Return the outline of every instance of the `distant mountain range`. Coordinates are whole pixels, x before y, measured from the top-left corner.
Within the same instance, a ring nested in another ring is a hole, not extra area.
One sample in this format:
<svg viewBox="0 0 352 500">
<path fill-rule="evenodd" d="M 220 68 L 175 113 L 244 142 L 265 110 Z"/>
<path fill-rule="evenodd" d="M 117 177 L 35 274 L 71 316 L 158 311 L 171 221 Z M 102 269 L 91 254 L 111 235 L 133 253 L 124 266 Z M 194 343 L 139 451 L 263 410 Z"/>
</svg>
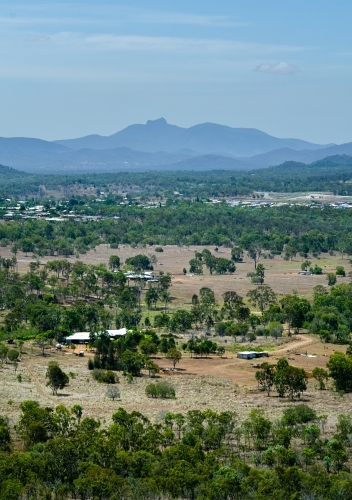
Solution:
<svg viewBox="0 0 352 500">
<path fill-rule="evenodd" d="M 86 137 L 51 142 L 33 138 L 0 138 L 0 163 L 26 172 L 62 174 L 94 172 L 108 172 L 152 170 L 198 170 L 221 169 L 248 170 L 277 165 L 287 161 L 301 162 L 307 164 L 333 155 L 352 155 L 352 143 L 340 145 L 319 145 L 296 139 L 282 139 L 271 136 L 257 129 L 234 128 L 210 123 L 205 123 L 188 128 L 184 128 L 169 124 L 162 118 L 143 124 L 132 125 L 110 136 L 91 135 Z"/>
<path fill-rule="evenodd" d="M 163 117 L 154 121 L 150 120 L 144 125 L 138 124 L 132 125 L 115 134 L 106 137 L 97 135 L 92 135 L 77 139 L 57 141 L 55 143 L 74 149 L 81 149 L 85 148 L 102 150 L 125 146 L 135 150 L 149 152 L 164 151 L 172 153 L 184 150 L 199 154 L 213 154 L 229 156 L 252 156 L 281 148 L 304 149 L 319 149 L 323 146 L 296 139 L 279 139 L 256 129 L 235 128 L 211 123 L 200 124 L 189 128 L 183 128 L 168 124 Z"/>
</svg>

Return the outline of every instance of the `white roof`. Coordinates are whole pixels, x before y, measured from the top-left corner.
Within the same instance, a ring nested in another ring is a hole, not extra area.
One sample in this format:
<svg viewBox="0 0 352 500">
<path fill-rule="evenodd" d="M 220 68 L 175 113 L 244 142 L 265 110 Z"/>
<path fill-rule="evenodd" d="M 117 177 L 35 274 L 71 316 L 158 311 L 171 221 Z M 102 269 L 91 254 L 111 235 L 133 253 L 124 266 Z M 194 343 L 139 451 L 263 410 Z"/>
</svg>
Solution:
<svg viewBox="0 0 352 500">
<path fill-rule="evenodd" d="M 66 338 L 69 340 L 85 340 L 89 341 L 90 337 L 90 332 L 78 332 Z M 125 328 L 121 328 L 123 329 L 115 330 L 106 330 L 110 337 L 121 336 L 122 336 L 126 335 L 127 329 Z"/>
</svg>

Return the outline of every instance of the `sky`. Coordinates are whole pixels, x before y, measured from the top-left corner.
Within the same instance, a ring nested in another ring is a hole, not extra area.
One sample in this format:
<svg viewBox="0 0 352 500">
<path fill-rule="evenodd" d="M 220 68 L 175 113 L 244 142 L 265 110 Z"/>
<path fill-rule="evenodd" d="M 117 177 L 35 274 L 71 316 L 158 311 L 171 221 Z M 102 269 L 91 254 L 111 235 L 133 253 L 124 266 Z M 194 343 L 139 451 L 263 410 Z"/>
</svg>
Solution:
<svg viewBox="0 0 352 500">
<path fill-rule="evenodd" d="M 233 127 L 257 128 L 277 137 L 295 137 L 322 144 L 352 142 L 352 2 L 348 0 L 198 0 L 124 0 L 37 2 L 28 0 L 22 3 L 0 1 L 0 137 L 27 136 L 50 140 L 78 137 L 94 133 L 110 135 L 129 125 L 163 117 L 170 123 L 185 127 L 205 122 L 219 123 Z"/>
</svg>

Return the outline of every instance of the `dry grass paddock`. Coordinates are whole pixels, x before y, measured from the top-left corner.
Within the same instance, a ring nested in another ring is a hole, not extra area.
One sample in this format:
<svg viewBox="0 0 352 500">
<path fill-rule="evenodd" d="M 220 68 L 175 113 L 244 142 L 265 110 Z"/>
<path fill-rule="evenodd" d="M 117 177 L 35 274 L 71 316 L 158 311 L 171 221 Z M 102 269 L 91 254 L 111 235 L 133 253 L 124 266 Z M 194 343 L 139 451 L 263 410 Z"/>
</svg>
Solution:
<svg viewBox="0 0 352 500">
<path fill-rule="evenodd" d="M 35 348 L 25 345 L 25 353 L 16 374 L 12 365 L 4 365 L 0 370 L 1 383 L 0 398 L 0 414 L 10 416 L 12 424 L 18 419 L 20 402 L 31 398 L 46 406 L 82 404 L 85 415 L 99 418 L 108 423 L 113 412 L 121 405 L 129 411 L 138 410 L 155 420 L 159 419 L 166 411 L 185 412 L 191 409 L 213 409 L 217 411 L 230 410 L 236 411 L 241 419 L 245 418 L 252 408 L 261 408 L 272 418 L 279 416 L 286 407 L 296 403 L 273 396 L 269 398 L 256 388 L 254 362 L 240 360 L 228 349 L 224 358 L 213 356 L 207 359 L 195 359 L 185 355 L 174 373 L 159 376 L 170 381 L 176 387 L 176 400 L 157 400 L 146 398 L 145 387 L 150 380 L 147 373 L 130 383 L 120 374 L 119 388 L 121 393 L 121 400 L 110 401 L 106 396 L 107 386 L 94 381 L 87 367 L 87 356 L 83 358 L 75 357 L 72 351 L 58 352 L 47 350 L 44 358 Z M 173 298 L 170 308 L 174 309 L 183 305 L 189 306 L 193 294 L 198 292 L 201 287 L 207 286 L 214 290 L 217 300 L 221 303 L 221 296 L 225 291 L 234 290 L 244 297 L 249 290 L 254 288 L 246 274 L 254 269 L 253 261 L 247 259 L 242 263 L 236 264 L 237 268 L 235 275 L 210 276 L 206 269 L 203 276 L 183 276 L 183 267 L 189 268 L 189 261 L 196 251 L 201 251 L 204 247 L 189 247 L 165 246 L 163 253 L 155 253 L 155 248 L 131 248 L 123 245 L 115 251 L 103 245 L 79 257 L 83 262 L 92 264 L 107 263 L 110 255 L 117 254 L 123 260 L 139 253 L 156 255 L 158 261 L 155 267 L 157 271 L 171 272 L 174 276 L 170 291 Z M 346 351 L 344 346 L 324 345 L 314 337 L 301 335 L 286 345 L 271 350 L 269 361 L 274 363 L 279 357 L 286 356 L 292 365 L 302 367 L 309 373 L 308 389 L 303 399 L 321 414 L 328 414 L 328 425 L 333 426 L 339 413 L 350 413 L 352 409 L 352 395 L 339 396 L 331 390 L 317 391 L 315 380 L 311 378 L 311 372 L 315 366 L 325 366 L 331 354 L 336 350 Z M 326 275 L 316 276 L 302 276 L 298 274 L 303 259 L 297 258 L 288 262 L 277 256 L 273 259 L 260 259 L 266 269 L 266 284 L 270 285 L 279 297 L 294 290 L 311 300 L 314 286 L 319 284 L 327 286 Z M 57 396 L 52 396 L 46 384 L 45 374 L 48 361 L 55 358 L 66 373 L 72 373 L 69 386 Z M 309 259 L 322 267 L 324 272 L 334 271 L 338 265 L 343 265 L 347 273 L 352 268 L 347 258 L 343 259 L 339 256 L 322 255 L 320 259 Z M 19 252 L 17 256 L 19 271 L 24 273 L 33 259 Z M 208 247 L 215 255 L 230 258 L 230 249 L 220 248 L 218 252 L 214 252 L 214 247 Z M 170 367 L 170 362 L 163 358 L 154 359 L 160 367 Z M 10 248 L 1 248 L 0 253 L 3 257 L 11 257 Z M 338 278 L 338 283 L 349 283 L 349 278 Z M 42 264 L 55 258 L 47 257 L 41 259 Z M 22 377 L 22 383 L 16 379 L 19 373 Z M 318 356 L 313 358 L 294 353 Z"/>
<path fill-rule="evenodd" d="M 154 254 L 158 260 L 154 267 L 156 271 L 172 272 L 173 276 L 171 292 L 173 299 L 171 307 L 176 307 L 189 303 L 193 294 L 198 292 L 201 287 L 209 287 L 214 290 L 217 300 L 221 303 L 221 296 L 225 291 L 233 290 L 245 297 L 246 293 L 254 288 L 246 274 L 254 271 L 254 262 L 246 257 L 242 263 L 236 263 L 236 272 L 232 275 L 216 275 L 210 276 L 208 270 L 204 268 L 204 275 L 195 276 L 183 276 L 183 268 L 189 269 L 189 260 L 194 257 L 194 252 L 208 248 L 215 256 L 231 258 L 231 248 L 221 248 L 216 253 L 213 246 L 164 246 L 162 254 L 155 252 L 155 247 L 151 246 L 144 248 L 132 248 L 124 244 L 115 250 L 106 245 L 101 245 L 78 258 L 86 264 L 107 264 L 110 256 L 118 254 L 123 264 L 128 257 L 140 254 Z M 326 273 L 335 271 L 337 266 L 343 266 L 347 274 L 352 268 L 347 257 L 343 258 L 339 255 L 322 254 L 319 258 L 310 258 L 313 265 L 318 264 L 323 270 L 323 275 L 302 276 L 298 274 L 301 268 L 302 258 L 298 256 L 291 261 L 285 261 L 280 255 L 272 259 L 262 257 L 259 261 L 265 265 L 265 284 L 271 286 L 278 296 L 289 294 L 294 290 L 308 299 L 312 299 L 313 287 L 317 285 L 327 286 Z M 26 256 L 20 251 L 17 255 L 19 273 L 27 272 L 29 263 L 34 259 L 30 256 Z M 12 256 L 9 247 L 5 247 L 0 250 L 0 256 L 7 258 Z M 347 277 L 337 277 L 337 283 L 347 283 L 351 280 Z M 50 260 L 63 257 L 47 257 L 39 259 L 43 264 Z M 76 258 L 70 256 L 69 261 L 75 262 Z"/>
<path fill-rule="evenodd" d="M 71 350 L 53 352 L 47 348 L 44 358 L 37 349 L 26 344 L 23 357 L 15 374 L 13 365 L 4 365 L 0 371 L 2 383 L 0 397 L 0 414 L 8 416 L 12 424 L 16 423 L 20 411 L 19 407 L 21 402 L 29 399 L 39 401 L 41 405 L 54 407 L 60 404 L 70 407 L 79 403 L 84 409 L 84 415 L 101 419 L 104 424 L 109 424 L 113 413 L 121 405 L 128 411 L 138 410 L 157 422 L 167 411 L 178 412 L 185 412 L 192 409 L 204 409 L 208 408 L 218 411 L 231 410 L 237 412 L 240 420 L 246 418 L 251 410 L 261 408 L 271 418 L 278 418 L 284 409 L 298 403 L 279 398 L 274 394 L 269 398 L 256 388 L 254 360 L 241 360 L 229 351 L 223 358 L 214 355 L 209 358 L 192 358 L 188 355 L 184 355 L 175 372 L 161 372 L 158 378 L 169 381 L 176 388 L 176 400 L 149 399 L 145 394 L 145 387 L 151 380 L 146 372 L 129 384 L 120 372 L 118 387 L 122 396 L 119 400 L 111 401 L 106 395 L 107 385 L 95 381 L 87 367 L 88 352 L 84 358 L 75 356 Z M 317 391 L 316 382 L 311 376 L 312 369 L 316 366 L 325 366 L 329 356 L 335 349 L 344 351 L 343 347 L 329 345 L 325 346 L 312 337 L 306 335 L 302 335 L 270 353 L 269 362 L 275 363 L 280 357 L 286 357 L 292 365 L 305 368 L 309 376 L 308 389 L 302 400 L 317 410 L 318 414 L 328 416 L 328 428 L 333 429 L 338 414 L 352 412 L 352 395 L 340 396 L 331 390 Z M 47 365 L 50 360 L 57 360 L 64 371 L 71 376 L 69 385 L 56 396 L 52 396 L 50 388 L 46 386 L 45 376 Z M 153 360 L 162 368 L 171 368 L 170 361 L 158 356 Z M 316 358 L 308 358 L 305 354 L 315 354 Z M 17 381 L 20 373 L 23 382 Z"/>
</svg>

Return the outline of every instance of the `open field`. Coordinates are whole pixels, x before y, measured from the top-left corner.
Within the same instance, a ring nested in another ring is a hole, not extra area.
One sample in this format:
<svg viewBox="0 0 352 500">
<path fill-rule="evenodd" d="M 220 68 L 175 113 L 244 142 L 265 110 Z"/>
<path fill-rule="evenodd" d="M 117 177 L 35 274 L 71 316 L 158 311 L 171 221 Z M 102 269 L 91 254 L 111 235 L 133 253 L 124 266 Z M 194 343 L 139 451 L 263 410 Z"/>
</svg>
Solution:
<svg viewBox="0 0 352 500">
<path fill-rule="evenodd" d="M 107 245 L 101 245 L 78 258 L 86 264 L 108 264 L 109 256 L 117 254 L 121 259 L 122 263 L 129 257 L 139 254 L 155 254 L 159 262 L 154 266 L 156 271 L 171 272 L 174 276 L 170 291 L 173 298 L 171 308 L 189 303 L 193 294 L 198 292 L 201 287 L 209 287 L 215 292 L 216 298 L 220 303 L 222 294 L 226 291 L 233 290 L 245 297 L 246 293 L 254 288 L 246 274 L 254 271 L 254 262 L 246 257 L 242 263 L 236 263 L 236 272 L 232 275 L 215 275 L 211 276 L 204 266 L 204 274 L 197 276 L 183 276 L 183 268 L 189 269 L 189 260 L 194 257 L 194 251 L 201 251 L 205 248 L 210 249 L 215 256 L 231 258 L 231 249 L 220 247 L 217 253 L 212 246 L 207 247 L 201 246 L 165 246 L 163 253 L 155 253 L 154 247 L 140 248 L 132 248 L 126 245 L 121 245 L 118 249 L 114 250 Z M 259 261 L 265 265 L 265 284 L 270 285 L 278 296 L 289 294 L 294 290 L 311 300 L 314 286 L 319 285 L 327 286 L 326 273 L 335 271 L 337 266 L 344 266 L 347 274 L 352 268 L 347 257 L 343 258 L 339 255 L 322 254 L 319 258 L 311 258 L 312 264 L 318 264 L 323 270 L 323 275 L 300 276 L 301 263 L 303 259 L 298 256 L 291 261 L 285 261 L 280 255 L 272 259 L 262 257 Z M 20 251 L 17 255 L 19 272 L 26 272 L 29 267 L 29 263 L 33 260 L 31 256 L 27 257 Z M 0 255 L 7 259 L 12 256 L 9 247 L 0 249 Z M 347 277 L 338 277 L 338 283 L 347 283 L 351 280 Z M 40 259 L 42 263 L 58 258 L 56 257 L 46 257 Z M 75 257 L 71 257 L 69 261 L 76 261 Z"/>
<path fill-rule="evenodd" d="M 0 414 L 11 416 L 11 423 L 16 422 L 19 414 L 19 406 L 21 402 L 30 399 L 39 401 L 41 405 L 54 407 L 61 403 L 71 408 L 74 404 L 80 404 L 84 409 L 84 415 L 98 418 L 109 424 L 112 413 L 121 405 L 128 411 L 138 410 L 142 412 L 154 420 L 158 420 L 165 411 L 184 412 L 193 409 L 203 409 L 208 408 L 218 411 L 233 410 L 242 421 L 252 409 L 261 408 L 272 418 L 279 417 L 284 409 L 297 403 L 286 399 L 280 399 L 274 395 L 269 398 L 257 389 L 253 361 L 239 360 L 236 355 L 229 352 L 224 358 L 216 357 L 196 359 L 184 355 L 175 372 L 159 376 L 171 382 L 176 388 L 176 400 L 148 399 L 145 394 L 145 386 L 151 380 L 146 373 L 129 384 L 119 372 L 120 380 L 118 386 L 121 393 L 121 399 L 113 402 L 106 397 L 107 386 L 96 382 L 87 368 L 87 358 L 92 353 L 86 353 L 86 358 L 75 357 L 71 352 L 52 352 L 48 349 L 44 358 L 36 349 L 26 345 L 23 358 L 18 367 L 16 375 L 12 365 L 4 365 L 0 371 L 2 382 L 0 402 Z M 302 400 L 317 410 L 318 414 L 328 415 L 327 429 L 332 429 L 338 414 L 352 412 L 352 393 L 341 397 L 331 390 L 323 391 L 316 390 L 316 381 L 311 378 L 311 371 L 316 366 L 325 366 L 329 356 L 336 350 L 345 351 L 344 347 L 329 345 L 325 346 L 313 336 L 301 335 L 277 350 L 270 353 L 269 362 L 275 363 L 279 357 L 287 357 L 292 365 L 305 368 L 309 376 L 308 389 Z M 53 397 L 50 390 L 46 385 L 45 373 L 48 361 L 56 359 L 64 371 L 70 375 L 70 385 Z M 155 362 L 161 367 L 170 367 L 170 362 L 164 358 L 156 357 Z M 293 353 L 312 354 L 318 357 L 313 358 Z M 22 382 L 18 382 L 17 377 L 19 373 L 22 377 Z"/>
</svg>

